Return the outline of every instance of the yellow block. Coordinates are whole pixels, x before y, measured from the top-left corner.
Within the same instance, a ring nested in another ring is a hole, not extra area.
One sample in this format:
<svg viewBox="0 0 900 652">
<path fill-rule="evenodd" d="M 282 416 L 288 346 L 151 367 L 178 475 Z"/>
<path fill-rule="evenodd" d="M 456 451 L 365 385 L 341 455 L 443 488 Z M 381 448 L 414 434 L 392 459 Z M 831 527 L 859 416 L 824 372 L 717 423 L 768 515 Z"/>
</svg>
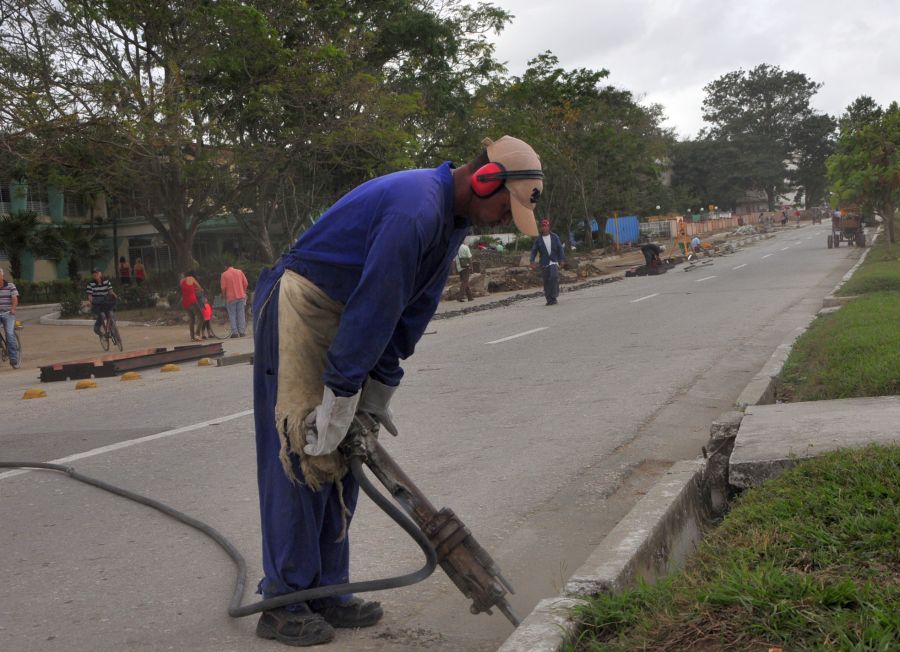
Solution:
<svg viewBox="0 0 900 652">
<path fill-rule="evenodd" d="M 141 377 L 139 373 L 134 371 L 128 371 L 121 376 L 120 381 L 128 381 L 140 379 Z"/>
<path fill-rule="evenodd" d="M 87 389 L 92 388 L 96 388 L 97 386 L 96 381 L 89 379 L 85 379 L 77 382 L 75 388 L 77 390 Z"/>
<path fill-rule="evenodd" d="M 170 363 L 162 366 L 160 370 L 162 372 L 173 372 L 178 371 L 180 370 L 178 366 L 174 364 Z"/>
<path fill-rule="evenodd" d="M 46 393 L 44 389 L 31 388 L 26 390 L 23 396 L 23 399 L 30 399 L 41 398 L 46 397 Z"/>
<path fill-rule="evenodd" d="M 210 366 L 211 362 L 209 358 L 202 358 L 197 361 L 198 366 Z"/>
</svg>

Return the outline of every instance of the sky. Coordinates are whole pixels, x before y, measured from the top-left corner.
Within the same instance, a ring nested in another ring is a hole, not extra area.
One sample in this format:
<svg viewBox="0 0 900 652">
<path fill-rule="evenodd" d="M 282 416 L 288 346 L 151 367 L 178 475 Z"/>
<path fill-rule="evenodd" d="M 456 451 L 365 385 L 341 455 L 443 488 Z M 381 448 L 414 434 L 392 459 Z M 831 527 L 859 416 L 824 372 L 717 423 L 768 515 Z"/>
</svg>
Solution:
<svg viewBox="0 0 900 652">
<path fill-rule="evenodd" d="M 516 17 L 499 36 L 492 36 L 498 60 L 505 61 L 510 74 L 521 75 L 530 59 L 547 49 L 557 56 L 562 68 L 609 69 L 608 83 L 630 91 L 645 103 L 660 103 L 667 117 L 663 125 L 674 129 L 681 138 L 694 137 L 703 124 L 701 109 L 705 85 L 724 74 L 739 69 L 749 70 L 762 62 L 801 73 L 823 85 L 811 102 L 815 109 L 838 117 L 858 95 L 871 95 L 881 106 L 900 99 L 900 4 L 895 0 L 620 0 L 490 0 Z"/>
</svg>

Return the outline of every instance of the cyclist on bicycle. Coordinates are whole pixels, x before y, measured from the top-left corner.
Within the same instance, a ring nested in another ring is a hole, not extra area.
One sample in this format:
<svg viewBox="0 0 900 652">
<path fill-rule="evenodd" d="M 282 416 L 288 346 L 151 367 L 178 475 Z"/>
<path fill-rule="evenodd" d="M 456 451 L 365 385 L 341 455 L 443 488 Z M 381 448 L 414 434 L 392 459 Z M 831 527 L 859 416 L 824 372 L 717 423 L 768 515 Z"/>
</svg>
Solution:
<svg viewBox="0 0 900 652">
<path fill-rule="evenodd" d="M 4 270 L 0 267 L 0 327 L 5 333 L 10 362 L 12 368 L 18 368 L 18 363 L 19 353 L 17 347 L 17 342 L 15 333 L 16 311 L 18 303 L 18 292 L 15 285 L 5 280 L 4 274 Z"/>
<path fill-rule="evenodd" d="M 113 290 L 110 281 L 104 278 L 101 269 L 95 268 L 92 275 L 93 280 L 88 283 L 87 289 L 88 299 L 92 312 L 96 318 L 94 326 L 94 331 L 99 337 L 101 325 L 104 319 L 112 319 L 113 315 L 112 310 L 118 297 Z"/>
</svg>

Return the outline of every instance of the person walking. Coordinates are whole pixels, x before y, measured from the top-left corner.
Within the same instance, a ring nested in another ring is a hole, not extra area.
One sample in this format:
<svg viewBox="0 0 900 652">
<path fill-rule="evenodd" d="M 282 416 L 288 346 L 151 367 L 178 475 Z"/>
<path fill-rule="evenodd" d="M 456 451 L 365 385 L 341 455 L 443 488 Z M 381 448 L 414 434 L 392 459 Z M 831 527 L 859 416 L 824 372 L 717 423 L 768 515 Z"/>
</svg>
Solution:
<svg viewBox="0 0 900 652">
<path fill-rule="evenodd" d="M 203 292 L 203 289 L 191 271 L 182 272 L 179 286 L 182 296 L 182 307 L 188 313 L 191 342 L 199 342 L 202 338 L 202 332 L 203 318 L 200 305 L 198 299 L 198 293 Z"/>
<path fill-rule="evenodd" d="M 531 269 L 537 269 L 535 259 L 540 255 L 540 264 L 542 271 L 544 293 L 547 305 L 556 305 L 559 292 L 559 265 L 565 261 L 565 254 L 559 237 L 555 233 L 551 232 L 549 220 L 545 219 L 541 221 L 541 229 L 540 236 L 536 238 L 531 251 L 530 262 Z"/>
<path fill-rule="evenodd" d="M 226 304 L 226 308 L 230 324 L 231 338 L 244 337 L 246 333 L 246 291 L 250 285 L 243 271 L 237 268 L 229 261 L 226 265 L 226 270 L 221 274 L 220 285 Z"/>
<path fill-rule="evenodd" d="M 345 583 L 349 580 L 349 542 L 346 535 L 357 503 L 358 485 L 338 448 L 357 412 L 369 414 L 392 434 L 398 434 L 389 404 L 404 374 L 399 361 L 410 356 L 438 306 L 453 260 L 472 226 L 489 227 L 513 223 L 527 235 L 538 235 L 532 211 L 543 189 L 540 159 L 531 147 L 521 140 L 506 136 L 494 142 L 486 139 L 484 152 L 457 169 L 448 161 L 436 168 L 401 171 L 367 181 L 340 199 L 300 237 L 274 267 L 261 272 L 254 296 L 254 403 L 264 576 L 257 589 L 266 599 L 307 588 Z M 384 612 L 378 603 L 344 595 L 262 612 L 255 634 L 293 646 L 308 646 L 331 641 L 336 627 L 363 627 L 377 624 Z"/>
<path fill-rule="evenodd" d="M 455 267 L 459 277 L 460 288 L 458 301 L 462 302 L 467 300 L 472 302 L 473 296 L 469 283 L 471 271 L 472 254 L 469 247 L 464 243 L 460 245 L 457 255 L 454 260 Z"/>
<path fill-rule="evenodd" d="M 15 285 L 6 279 L 4 270 L 0 267 L 0 328 L 4 330 L 11 367 L 15 369 L 19 368 L 19 354 L 15 332 L 16 314 L 19 294 Z"/>
</svg>

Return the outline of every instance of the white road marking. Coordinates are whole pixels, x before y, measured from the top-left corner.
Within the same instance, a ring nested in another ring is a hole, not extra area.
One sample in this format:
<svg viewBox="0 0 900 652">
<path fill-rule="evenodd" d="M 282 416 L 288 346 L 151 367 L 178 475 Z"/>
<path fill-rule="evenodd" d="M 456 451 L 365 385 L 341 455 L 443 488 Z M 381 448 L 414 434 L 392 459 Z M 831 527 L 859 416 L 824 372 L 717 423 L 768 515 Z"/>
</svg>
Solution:
<svg viewBox="0 0 900 652">
<path fill-rule="evenodd" d="M 631 303 L 635 303 L 638 302 L 658 296 L 659 296 L 659 293 L 653 293 L 655 294 L 648 295 L 631 301 Z"/>
<path fill-rule="evenodd" d="M 733 270 L 737 270 L 742 268 L 746 266 L 748 264 L 741 264 L 741 265 L 734 267 Z"/>
<path fill-rule="evenodd" d="M 62 465 L 79 460 L 88 458 L 130 447 L 139 444 L 165 438 L 203 428 L 211 425 L 215 425 L 253 414 L 252 409 L 202 422 L 166 431 L 101 447 L 66 457 L 50 461 L 50 463 Z M 30 472 L 30 470 L 23 469 L 0 473 L 0 480 Z"/>
<path fill-rule="evenodd" d="M 487 342 L 486 344 L 493 344 L 505 342 L 514 339 L 538 332 L 542 331 L 547 329 L 549 327 L 542 327 L 534 329 L 510 336 L 496 340 Z"/>
<path fill-rule="evenodd" d="M 781 249 L 781 251 L 785 251 L 789 249 L 791 247 L 785 247 Z"/>
<path fill-rule="evenodd" d="M 764 259 L 773 255 L 775 255 L 770 253 L 771 254 L 767 254 L 761 257 Z"/>
<path fill-rule="evenodd" d="M 706 277 L 699 279 L 696 280 L 697 283 L 712 279 L 717 277 L 717 275 L 713 275 L 713 276 Z"/>
</svg>

